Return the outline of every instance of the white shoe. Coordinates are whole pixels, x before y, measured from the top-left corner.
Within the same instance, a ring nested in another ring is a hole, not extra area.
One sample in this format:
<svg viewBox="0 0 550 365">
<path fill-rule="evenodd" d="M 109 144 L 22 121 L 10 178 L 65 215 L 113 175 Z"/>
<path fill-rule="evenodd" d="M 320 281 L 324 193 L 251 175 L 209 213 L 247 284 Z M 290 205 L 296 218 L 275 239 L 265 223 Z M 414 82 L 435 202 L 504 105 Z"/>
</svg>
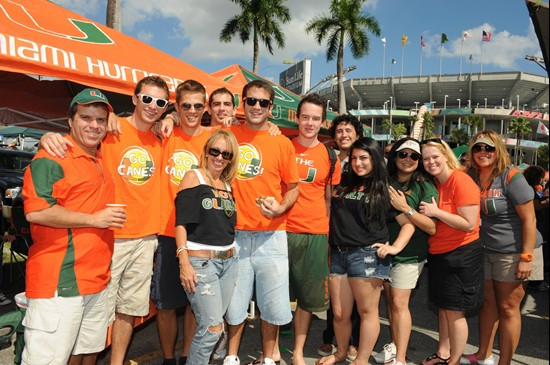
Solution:
<svg viewBox="0 0 550 365">
<path fill-rule="evenodd" d="M 492 355 L 488 358 L 484 360 L 478 360 L 473 353 L 468 355 L 463 355 L 460 360 L 460 364 L 465 365 L 473 364 L 486 365 L 494 365 L 494 359 Z"/>
<path fill-rule="evenodd" d="M 385 364 L 391 361 L 395 358 L 396 354 L 396 347 L 394 343 L 391 343 L 384 345 L 383 350 L 373 356 L 376 362 L 380 364 Z"/>
<path fill-rule="evenodd" d="M 223 365 L 240 365 L 240 361 L 238 357 L 239 356 L 231 355 L 224 358 Z"/>
</svg>

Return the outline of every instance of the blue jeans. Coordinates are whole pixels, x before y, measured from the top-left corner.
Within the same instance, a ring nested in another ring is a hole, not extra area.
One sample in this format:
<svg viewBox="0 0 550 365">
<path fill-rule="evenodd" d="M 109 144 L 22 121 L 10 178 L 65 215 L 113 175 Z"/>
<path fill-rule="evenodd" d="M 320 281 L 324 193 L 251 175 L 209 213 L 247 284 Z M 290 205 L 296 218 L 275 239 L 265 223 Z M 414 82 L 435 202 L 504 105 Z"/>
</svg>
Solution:
<svg viewBox="0 0 550 365">
<path fill-rule="evenodd" d="M 391 256 L 387 256 L 383 259 L 379 258 L 376 253 L 377 249 L 369 247 L 352 247 L 343 249 L 331 248 L 330 259 L 330 270 L 331 274 L 342 275 L 346 275 L 350 278 L 376 278 L 384 280 L 390 280 L 389 276 L 391 265 Z"/>
<path fill-rule="evenodd" d="M 215 346 L 221 335 L 222 331 L 216 332 L 209 331 L 209 327 L 217 326 L 223 323 L 223 318 L 234 290 L 238 274 L 238 256 L 223 260 L 202 258 L 198 257 L 189 257 L 190 263 L 195 270 L 199 280 L 194 293 L 185 292 L 189 301 L 196 318 L 197 326 L 195 334 L 193 338 L 187 362 L 188 365 L 192 365 L 196 364 L 201 365 L 208 364 L 210 356 Z"/>
</svg>

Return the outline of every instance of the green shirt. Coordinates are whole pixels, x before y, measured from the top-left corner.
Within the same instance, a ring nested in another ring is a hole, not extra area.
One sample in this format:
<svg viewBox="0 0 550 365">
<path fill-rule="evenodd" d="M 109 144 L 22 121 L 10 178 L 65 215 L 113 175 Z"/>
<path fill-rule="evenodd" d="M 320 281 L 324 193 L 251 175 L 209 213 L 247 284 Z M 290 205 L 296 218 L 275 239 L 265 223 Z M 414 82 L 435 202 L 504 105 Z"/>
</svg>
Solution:
<svg viewBox="0 0 550 365">
<path fill-rule="evenodd" d="M 428 251 L 428 239 L 429 235 L 420 229 L 416 227 L 414 233 L 406 247 L 397 255 L 393 257 L 392 264 L 403 263 L 416 263 L 424 261 L 427 257 Z M 438 201 L 438 193 L 434 184 L 428 180 L 420 183 L 416 182 L 412 183 L 410 187 L 407 187 L 408 182 L 403 183 L 399 183 L 406 195 L 408 205 L 416 211 L 414 214 L 420 214 L 418 211 L 420 204 L 423 201 L 432 203 L 432 196 Z M 390 241 L 392 244 L 398 236 L 401 226 L 395 221 L 388 225 Z M 421 189 L 422 185 L 423 191 Z"/>
</svg>

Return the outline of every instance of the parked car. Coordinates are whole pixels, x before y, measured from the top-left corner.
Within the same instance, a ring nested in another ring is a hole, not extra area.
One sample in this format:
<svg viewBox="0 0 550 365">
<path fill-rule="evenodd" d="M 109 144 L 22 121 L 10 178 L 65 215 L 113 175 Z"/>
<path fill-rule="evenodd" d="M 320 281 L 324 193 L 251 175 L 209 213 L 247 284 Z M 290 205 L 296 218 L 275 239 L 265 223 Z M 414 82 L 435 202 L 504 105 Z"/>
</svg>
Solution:
<svg viewBox="0 0 550 365">
<path fill-rule="evenodd" d="M 13 198 L 20 194 L 23 183 L 23 177 L 26 168 L 34 157 L 35 153 L 6 148 L 0 148 L 0 191 L 2 211 L 3 227 L 8 227 L 9 225 L 5 221 L 9 216 L 7 210 L 9 210 L 13 203 Z"/>
</svg>

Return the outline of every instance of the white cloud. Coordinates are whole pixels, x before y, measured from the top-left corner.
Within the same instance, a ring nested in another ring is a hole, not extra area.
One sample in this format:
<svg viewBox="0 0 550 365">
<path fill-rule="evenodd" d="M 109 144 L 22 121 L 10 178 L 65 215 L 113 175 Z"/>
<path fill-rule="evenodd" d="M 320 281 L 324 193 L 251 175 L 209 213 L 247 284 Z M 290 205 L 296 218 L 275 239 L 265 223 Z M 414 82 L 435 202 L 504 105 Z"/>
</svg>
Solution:
<svg viewBox="0 0 550 365">
<path fill-rule="evenodd" d="M 136 33 L 136 37 L 140 40 L 146 43 L 148 43 L 152 41 L 154 37 L 153 33 L 145 31 L 140 31 Z"/>
<path fill-rule="evenodd" d="M 447 33 L 449 41 L 443 45 L 442 53 L 442 57 L 447 58 L 460 58 L 462 45 L 462 57 L 467 64 L 469 55 L 472 55 L 474 64 L 479 64 L 483 55 L 483 65 L 491 65 L 505 69 L 518 69 L 518 60 L 523 60 L 525 55 L 540 55 L 540 49 L 536 35 L 530 21 L 525 35 L 515 35 L 506 30 L 498 30 L 493 25 L 486 23 L 476 27 L 462 30 L 470 34 L 471 38 L 465 39 L 462 43 L 462 36 L 460 35 L 453 37 Z M 425 50 L 425 55 L 429 57 L 439 57 L 441 34 L 429 35 L 424 37 L 427 42 L 427 46 Z M 481 40 L 483 31 L 491 32 L 490 42 L 483 42 L 483 47 Z"/>
<path fill-rule="evenodd" d="M 92 16 L 92 15 L 97 13 L 100 8 L 105 8 L 104 1 L 100 0 L 53 0 L 53 2 L 59 5 L 83 16 L 88 17 Z"/>
</svg>

